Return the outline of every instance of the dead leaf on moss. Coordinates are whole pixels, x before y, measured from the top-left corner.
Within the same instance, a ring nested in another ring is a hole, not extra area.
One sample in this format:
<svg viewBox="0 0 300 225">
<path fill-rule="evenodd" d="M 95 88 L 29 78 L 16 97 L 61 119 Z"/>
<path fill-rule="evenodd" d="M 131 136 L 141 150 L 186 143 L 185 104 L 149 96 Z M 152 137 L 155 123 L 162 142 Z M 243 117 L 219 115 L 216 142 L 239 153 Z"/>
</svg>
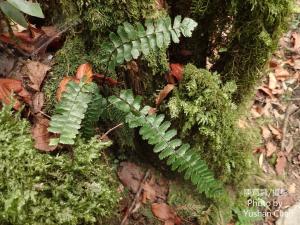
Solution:
<svg viewBox="0 0 300 225">
<path fill-rule="evenodd" d="M 168 95 L 175 87 L 175 85 L 173 84 L 167 84 L 160 92 L 155 101 L 157 107 L 158 106 L 161 104 L 161 103 Z"/>
<path fill-rule="evenodd" d="M 168 205 L 165 203 L 153 203 L 151 207 L 153 214 L 160 220 L 165 222 L 164 225 L 179 225 L 181 224 L 181 220 L 180 217 L 177 216 L 175 211 Z"/>
<path fill-rule="evenodd" d="M 35 142 L 35 143 L 34 147 L 39 150 L 41 151 L 50 152 L 55 150 L 56 148 L 56 146 L 49 146 L 49 144 L 51 136 L 49 132 L 48 131 L 49 124 L 49 120 L 45 118 L 40 114 L 37 114 L 35 118 L 35 122 L 32 129 L 32 135 Z"/>
<path fill-rule="evenodd" d="M 24 88 L 23 89 L 22 83 L 20 80 L 10 79 L 0 79 L 0 101 L 4 102 L 6 104 L 11 104 L 11 96 L 13 93 L 20 97 L 25 102 L 29 104 L 31 104 L 31 99 L 32 97 L 30 93 Z M 15 103 L 14 105 L 14 109 L 18 110 L 21 108 L 21 104 L 19 100 L 15 97 L 14 98 Z"/>
<path fill-rule="evenodd" d="M 278 175 L 282 175 L 285 169 L 287 162 L 287 160 L 285 154 L 283 152 L 279 152 L 277 155 L 277 157 L 275 169 Z"/>
<path fill-rule="evenodd" d="M 92 67 L 89 63 L 84 63 L 86 64 L 81 64 L 78 68 L 76 74 L 76 79 L 81 80 L 85 75 L 86 77 L 86 82 L 91 82 L 93 78 L 93 74 Z"/>
<path fill-rule="evenodd" d="M 37 61 L 27 61 L 24 66 L 22 70 L 22 72 L 28 76 L 32 84 L 28 85 L 36 91 L 40 91 L 40 87 L 47 73 L 51 68 L 49 65 L 44 64 Z"/>
<path fill-rule="evenodd" d="M 176 81 L 181 81 L 183 78 L 184 66 L 181 64 L 170 64 L 170 74 L 176 78 L 178 80 Z"/>
<path fill-rule="evenodd" d="M 272 134 L 277 138 L 275 139 L 281 140 L 282 138 L 282 134 L 279 128 L 277 128 L 271 125 L 268 125 L 268 128 L 271 130 Z"/>
</svg>

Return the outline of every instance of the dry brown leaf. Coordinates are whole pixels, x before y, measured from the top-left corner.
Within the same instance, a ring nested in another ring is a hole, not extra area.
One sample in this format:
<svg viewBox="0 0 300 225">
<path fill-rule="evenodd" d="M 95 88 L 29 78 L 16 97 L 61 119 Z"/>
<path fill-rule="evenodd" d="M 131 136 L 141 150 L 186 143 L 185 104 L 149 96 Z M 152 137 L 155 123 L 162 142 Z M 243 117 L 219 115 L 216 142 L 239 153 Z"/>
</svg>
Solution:
<svg viewBox="0 0 300 225">
<path fill-rule="evenodd" d="M 274 95 L 273 95 L 271 90 L 266 86 L 262 86 L 258 88 L 260 89 L 258 90 L 260 90 L 267 95 L 272 99 L 274 98 Z"/>
<path fill-rule="evenodd" d="M 48 152 L 54 151 L 56 148 L 56 146 L 49 146 L 49 142 L 51 137 L 50 133 L 48 131 L 49 124 L 49 120 L 45 118 L 40 114 L 38 114 L 35 119 L 35 122 L 32 129 L 32 134 L 34 141 L 35 139 L 35 143 L 34 147 L 39 150 L 43 151 Z"/>
<path fill-rule="evenodd" d="M 6 104 L 10 104 L 11 102 L 11 94 L 14 93 L 21 97 L 23 101 L 29 104 L 31 104 L 31 99 L 32 97 L 30 93 L 29 93 L 23 88 L 22 83 L 20 80 L 10 79 L 0 79 L 0 101 L 4 102 Z M 14 105 L 14 109 L 19 110 L 21 106 L 21 105 L 20 101 L 16 98 L 14 98 L 15 103 Z"/>
<path fill-rule="evenodd" d="M 170 64 L 170 74 L 176 78 L 177 80 L 178 81 L 182 80 L 183 76 L 184 66 L 181 64 Z"/>
<path fill-rule="evenodd" d="M 291 136 L 288 141 L 288 144 L 285 146 L 284 146 L 287 153 L 288 154 L 291 152 L 294 147 L 293 138 L 292 136 Z"/>
<path fill-rule="evenodd" d="M 89 63 L 84 63 L 86 64 L 81 64 L 78 68 L 76 74 L 76 79 L 81 80 L 85 75 L 87 79 L 86 82 L 91 82 L 93 78 L 93 74 L 92 67 Z"/>
<path fill-rule="evenodd" d="M 160 220 L 166 222 L 164 223 L 170 225 L 172 224 L 179 225 L 181 224 L 181 220 L 180 217 L 177 216 L 175 212 L 170 206 L 165 203 L 153 203 L 151 207 L 153 214 Z"/>
<path fill-rule="evenodd" d="M 136 193 L 139 188 L 139 187 L 144 175 L 142 168 L 133 163 L 129 162 L 122 162 L 118 171 L 118 176 L 121 181 L 125 187 L 126 187 L 134 193 Z"/>
<path fill-rule="evenodd" d="M 41 63 L 37 61 L 29 61 L 27 62 L 26 62 L 22 70 L 22 72 L 26 74 L 29 78 L 32 83 L 32 84 L 28 85 L 35 90 L 38 91 L 40 90 L 40 87 L 47 73 L 51 68 L 51 67 L 45 64 Z"/>
<path fill-rule="evenodd" d="M 287 160 L 283 152 L 279 152 L 277 155 L 278 158 L 277 159 L 275 169 L 278 175 L 282 175 L 285 169 L 287 162 Z"/>
<path fill-rule="evenodd" d="M 285 69 L 281 67 L 279 67 L 275 69 L 275 75 L 276 79 L 283 81 L 289 78 L 290 76 L 291 78 L 291 74 Z"/>
<path fill-rule="evenodd" d="M 274 73 L 269 73 L 269 84 L 268 85 L 269 89 L 273 90 L 274 89 L 277 87 L 277 81 L 275 77 Z"/>
<path fill-rule="evenodd" d="M 271 142 L 268 142 L 266 145 L 267 153 L 267 157 L 273 156 L 272 155 L 275 151 L 276 153 L 277 148 L 278 147 Z"/>
<path fill-rule="evenodd" d="M 151 202 L 156 202 L 161 200 L 166 201 L 168 193 L 168 182 L 162 178 L 157 178 L 153 176 L 152 177 L 152 178 L 143 185 L 143 203 L 146 203 L 147 199 L 148 200 Z"/>
<path fill-rule="evenodd" d="M 44 94 L 41 92 L 36 93 L 33 97 L 33 113 L 37 113 L 41 111 L 44 103 Z"/>
<path fill-rule="evenodd" d="M 161 103 L 168 95 L 174 88 L 176 86 L 173 84 L 167 84 L 160 92 L 155 101 L 157 107 L 158 106 L 161 104 Z"/>
</svg>

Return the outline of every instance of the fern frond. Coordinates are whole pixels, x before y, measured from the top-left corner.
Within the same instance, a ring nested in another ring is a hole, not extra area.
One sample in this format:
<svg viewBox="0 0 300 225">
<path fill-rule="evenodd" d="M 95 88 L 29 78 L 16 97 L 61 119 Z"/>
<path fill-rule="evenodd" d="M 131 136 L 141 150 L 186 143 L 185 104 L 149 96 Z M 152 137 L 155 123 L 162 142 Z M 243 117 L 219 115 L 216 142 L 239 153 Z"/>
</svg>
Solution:
<svg viewBox="0 0 300 225">
<path fill-rule="evenodd" d="M 208 168 L 206 164 L 199 156 L 197 152 L 193 149 L 191 149 L 189 144 L 185 144 L 179 139 L 175 137 L 178 132 L 174 129 L 169 129 L 172 123 L 164 120 L 164 115 L 161 114 L 157 115 L 147 115 L 150 107 L 146 106 L 142 108 L 141 103 L 142 99 L 140 96 L 134 97 L 131 90 L 123 90 L 119 97 L 113 96 L 109 97 L 109 102 L 122 111 L 127 113 L 126 121 L 131 128 L 135 128 L 140 127 L 139 132 L 143 139 L 148 141 L 149 144 L 154 145 L 154 152 L 159 154 L 160 160 L 167 159 L 167 164 L 171 166 L 172 170 L 176 170 L 179 172 L 184 172 L 184 179 L 190 179 L 200 193 L 204 192 L 209 197 L 213 197 L 218 194 L 220 194 L 223 190 L 221 183 L 215 179 L 212 172 Z"/>
<path fill-rule="evenodd" d="M 114 71 L 115 67 L 121 64 L 125 61 L 129 61 L 133 59 L 137 59 L 141 54 L 148 55 L 151 49 L 157 49 L 170 44 L 171 40 L 176 43 L 178 43 L 181 36 L 187 37 L 191 37 L 193 31 L 197 25 L 197 22 L 189 18 L 185 18 L 182 20 L 181 16 L 176 16 L 174 20 L 173 26 L 172 26 L 170 17 L 161 18 L 157 20 L 146 20 L 145 27 L 140 23 L 138 23 L 134 26 L 127 22 L 125 22 L 119 26 L 116 33 L 110 33 L 109 37 L 111 42 L 106 42 L 101 46 L 102 63 L 106 65 L 109 71 Z"/>
<path fill-rule="evenodd" d="M 59 135 L 59 138 L 54 138 L 50 140 L 50 145 L 67 144 L 71 145 L 74 144 L 74 140 L 79 132 L 80 126 L 81 128 L 81 123 L 85 116 L 88 106 L 92 99 L 92 95 L 95 89 L 94 83 L 85 83 L 84 81 L 80 81 L 80 83 L 76 83 L 71 80 L 67 85 L 67 89 L 63 94 L 60 102 L 56 105 L 55 114 L 51 118 L 50 125 L 48 131 Z"/>
<path fill-rule="evenodd" d="M 81 129 L 82 134 L 84 138 L 90 138 L 94 136 L 95 134 L 95 126 L 99 119 L 101 114 L 102 114 L 107 105 L 107 103 L 106 99 L 102 97 L 103 96 L 99 94 L 99 90 L 98 86 L 94 83 L 92 83 L 92 89 L 93 87 L 92 96 L 92 101 L 88 104 L 88 108 L 86 112 L 85 116 L 82 122 Z"/>
</svg>

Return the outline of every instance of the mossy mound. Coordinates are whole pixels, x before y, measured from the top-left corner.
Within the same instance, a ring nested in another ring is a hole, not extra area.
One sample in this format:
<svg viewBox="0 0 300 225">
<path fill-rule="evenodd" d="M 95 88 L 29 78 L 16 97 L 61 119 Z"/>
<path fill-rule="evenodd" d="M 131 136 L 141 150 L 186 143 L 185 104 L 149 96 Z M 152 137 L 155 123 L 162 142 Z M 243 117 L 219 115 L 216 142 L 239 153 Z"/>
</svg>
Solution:
<svg viewBox="0 0 300 225">
<path fill-rule="evenodd" d="M 0 207 L 0 223 L 17 225 L 22 224 L 38 225 L 43 224 L 47 225 L 62 224 L 76 225 L 81 224 L 91 224 L 100 223 L 115 214 L 115 208 L 119 199 L 119 195 L 116 190 L 116 182 L 113 176 L 113 171 L 99 159 L 100 154 L 99 150 L 105 148 L 109 143 L 100 142 L 95 139 L 91 139 L 88 143 L 78 140 L 74 148 L 73 155 L 68 154 L 52 155 L 39 153 L 33 148 L 33 144 L 30 136 L 28 122 L 24 120 L 20 119 L 18 115 L 13 115 L 10 107 L 4 106 L 0 113 Z"/>
<path fill-rule="evenodd" d="M 181 127 L 180 135 L 195 148 L 222 181 L 232 184 L 236 184 L 246 179 L 247 175 L 253 170 L 253 166 L 251 162 L 251 149 L 253 149 L 253 140 L 251 140 L 251 132 L 238 128 L 237 123 L 240 116 L 236 106 L 232 100 L 232 95 L 236 89 L 236 85 L 231 81 L 223 85 L 218 74 L 202 69 L 198 69 L 194 66 L 190 64 L 184 68 L 184 78 L 177 89 L 173 92 L 173 96 L 168 103 L 170 114 L 178 128 Z"/>
</svg>

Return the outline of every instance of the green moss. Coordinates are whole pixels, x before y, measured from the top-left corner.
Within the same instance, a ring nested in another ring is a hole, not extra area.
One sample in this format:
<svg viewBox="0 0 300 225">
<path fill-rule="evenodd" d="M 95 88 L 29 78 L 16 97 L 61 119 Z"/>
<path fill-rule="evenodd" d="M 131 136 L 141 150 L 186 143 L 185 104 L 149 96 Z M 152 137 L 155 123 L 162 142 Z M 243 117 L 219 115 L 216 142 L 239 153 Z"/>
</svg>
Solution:
<svg viewBox="0 0 300 225">
<path fill-rule="evenodd" d="M 116 190 L 116 182 L 111 169 L 100 161 L 99 156 L 99 150 L 105 148 L 110 143 L 104 143 L 94 139 L 87 143 L 79 139 L 76 143 L 72 157 L 68 154 L 61 154 L 52 156 L 48 154 L 41 154 L 35 150 L 30 136 L 28 122 L 24 120 L 20 119 L 18 115 L 13 115 L 10 107 L 5 106 L 0 113 L 0 216 L 0 223 L 17 225 L 22 224 L 29 224 L 34 225 L 43 224 L 47 225 L 60 224 L 68 224 L 72 225 L 83 224 L 91 224 L 98 223 L 114 215 L 119 196 Z"/>
<path fill-rule="evenodd" d="M 218 74 L 213 74 L 203 69 L 198 69 L 194 66 L 190 64 L 185 67 L 184 74 L 184 78 L 177 89 L 173 92 L 173 96 L 168 103 L 170 114 L 174 121 L 177 127 L 181 127 L 180 135 L 184 138 L 196 149 L 198 149 L 199 153 L 205 159 L 209 166 L 222 181 L 232 184 L 237 184 L 246 179 L 247 175 L 253 170 L 251 151 L 253 148 L 253 140 L 249 136 L 250 133 L 237 127 L 237 121 L 240 116 L 236 106 L 232 100 L 232 94 L 236 88 L 235 83 L 229 82 L 223 85 Z"/>
<path fill-rule="evenodd" d="M 79 36 L 71 37 L 71 36 L 66 39 L 64 46 L 55 54 L 54 64 L 55 63 L 52 67 L 50 74 L 48 76 L 44 86 L 43 91 L 45 95 L 45 100 L 46 104 L 45 111 L 51 114 L 55 108 L 56 100 L 56 93 L 59 84 L 63 77 L 68 76 L 74 76 L 79 65 L 87 62 L 89 57 L 86 53 L 85 46 L 83 41 Z"/>
</svg>

